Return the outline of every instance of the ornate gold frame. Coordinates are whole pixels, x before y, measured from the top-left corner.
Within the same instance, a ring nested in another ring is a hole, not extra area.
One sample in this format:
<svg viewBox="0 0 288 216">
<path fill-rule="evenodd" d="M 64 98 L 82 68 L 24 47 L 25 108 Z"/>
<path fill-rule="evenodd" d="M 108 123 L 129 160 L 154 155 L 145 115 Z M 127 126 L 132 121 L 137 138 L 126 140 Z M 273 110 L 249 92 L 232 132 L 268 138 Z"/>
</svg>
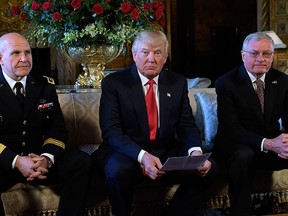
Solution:
<svg viewBox="0 0 288 216">
<path fill-rule="evenodd" d="M 258 31 L 264 31 L 271 30 L 275 31 L 282 41 L 288 45 L 288 18 L 287 20 L 288 12 L 288 0 L 257 0 L 257 5 L 258 9 L 257 13 L 258 25 Z M 273 67 L 283 72 L 288 73 L 288 49 L 287 48 L 283 49 L 279 49 L 275 50 L 274 61 Z"/>
<path fill-rule="evenodd" d="M 20 32 L 22 29 L 23 25 L 19 17 L 20 16 L 12 16 L 12 7 L 18 5 L 23 5 L 23 0 L 1 0 L 0 5 L 0 35 L 4 34 L 3 33 L 15 31 L 13 32 Z"/>
<path fill-rule="evenodd" d="M 258 31 L 263 31 L 270 30 L 270 4 L 269 0 L 257 0 L 257 27 Z"/>
</svg>

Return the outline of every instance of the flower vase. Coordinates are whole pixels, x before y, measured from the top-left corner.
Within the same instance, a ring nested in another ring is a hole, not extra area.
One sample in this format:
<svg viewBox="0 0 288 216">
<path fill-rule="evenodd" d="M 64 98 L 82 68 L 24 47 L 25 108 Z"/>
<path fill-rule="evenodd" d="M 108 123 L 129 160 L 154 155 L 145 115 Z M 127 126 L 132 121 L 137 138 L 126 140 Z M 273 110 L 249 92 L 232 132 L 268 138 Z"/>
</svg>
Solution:
<svg viewBox="0 0 288 216">
<path fill-rule="evenodd" d="M 75 61 L 83 66 L 83 71 L 78 77 L 75 84 L 75 88 L 100 88 L 101 84 L 101 80 L 105 77 L 104 71 L 105 67 L 105 64 L 115 59 L 121 52 L 123 48 L 123 45 L 121 46 L 106 44 L 97 44 L 97 45 L 82 47 L 67 47 L 66 50 L 67 54 Z"/>
</svg>

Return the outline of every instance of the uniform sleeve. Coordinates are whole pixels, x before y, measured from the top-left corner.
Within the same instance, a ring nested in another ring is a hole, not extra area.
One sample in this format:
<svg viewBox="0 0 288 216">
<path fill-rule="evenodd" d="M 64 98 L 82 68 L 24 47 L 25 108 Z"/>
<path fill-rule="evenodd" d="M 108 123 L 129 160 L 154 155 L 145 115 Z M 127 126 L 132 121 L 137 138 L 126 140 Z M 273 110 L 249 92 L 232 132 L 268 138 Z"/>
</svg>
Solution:
<svg viewBox="0 0 288 216">
<path fill-rule="evenodd" d="M 54 155 L 56 163 L 59 159 L 60 159 L 66 147 L 65 145 L 67 137 L 67 132 L 64 119 L 56 91 L 55 87 L 52 82 L 50 84 L 48 79 L 48 84 L 44 88 L 44 94 L 45 98 L 49 98 L 51 104 L 52 103 L 53 104 L 52 113 L 50 117 L 51 119 L 45 130 L 43 135 L 44 139 L 43 145 L 41 154 L 42 153 L 49 153 L 53 155 Z"/>
</svg>

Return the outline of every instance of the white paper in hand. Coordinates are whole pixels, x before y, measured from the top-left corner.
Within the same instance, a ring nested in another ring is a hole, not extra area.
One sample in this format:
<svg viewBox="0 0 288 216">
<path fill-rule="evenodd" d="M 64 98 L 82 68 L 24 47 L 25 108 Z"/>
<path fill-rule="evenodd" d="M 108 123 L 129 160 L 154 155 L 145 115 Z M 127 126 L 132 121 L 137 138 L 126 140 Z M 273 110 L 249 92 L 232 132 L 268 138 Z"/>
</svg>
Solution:
<svg viewBox="0 0 288 216">
<path fill-rule="evenodd" d="M 191 156 L 175 157 L 169 157 L 163 166 L 160 170 L 164 171 L 183 170 L 194 170 L 198 168 L 210 157 L 211 153 L 205 153 L 207 154 Z"/>
</svg>

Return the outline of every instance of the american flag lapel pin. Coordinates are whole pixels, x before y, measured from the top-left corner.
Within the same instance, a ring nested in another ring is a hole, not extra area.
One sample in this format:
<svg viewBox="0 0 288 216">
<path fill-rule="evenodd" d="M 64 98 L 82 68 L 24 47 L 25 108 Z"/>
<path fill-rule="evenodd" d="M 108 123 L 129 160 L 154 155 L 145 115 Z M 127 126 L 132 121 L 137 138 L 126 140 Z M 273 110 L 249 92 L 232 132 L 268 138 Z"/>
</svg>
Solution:
<svg viewBox="0 0 288 216">
<path fill-rule="evenodd" d="M 171 94 L 167 92 L 167 96 L 170 97 L 171 97 Z"/>
</svg>

